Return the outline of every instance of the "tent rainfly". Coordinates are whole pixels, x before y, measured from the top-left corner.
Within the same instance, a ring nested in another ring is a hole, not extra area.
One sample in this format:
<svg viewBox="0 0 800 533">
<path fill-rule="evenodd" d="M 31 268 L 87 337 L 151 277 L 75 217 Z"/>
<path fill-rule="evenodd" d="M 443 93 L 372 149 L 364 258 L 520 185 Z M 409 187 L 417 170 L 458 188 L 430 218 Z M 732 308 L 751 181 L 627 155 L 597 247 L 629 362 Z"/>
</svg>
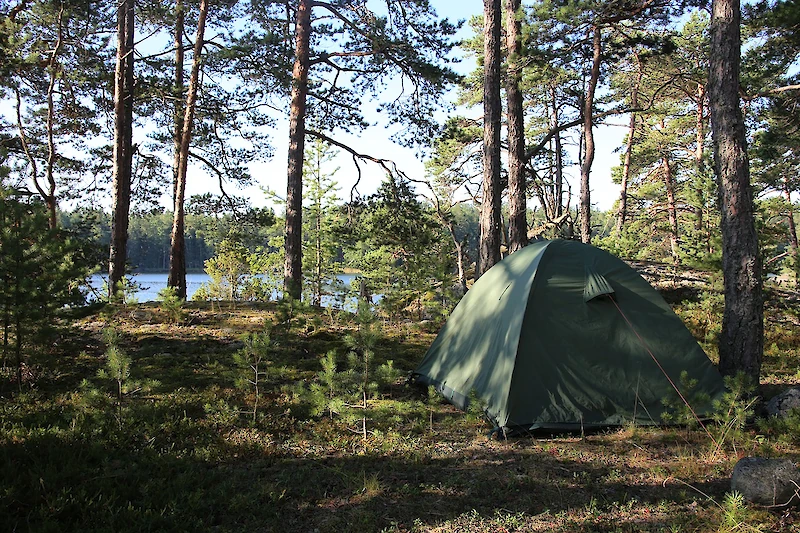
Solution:
<svg viewBox="0 0 800 533">
<path fill-rule="evenodd" d="M 574 241 L 555 240 L 535 242 L 502 260 L 483 275 L 461 300 L 413 375 L 415 382 L 433 385 L 447 400 L 464 410 L 473 391 L 483 404 L 487 415 L 497 428 L 519 431 L 540 429 L 571 430 L 622 425 L 626 423 L 660 424 L 665 405 L 690 405 L 698 417 L 708 417 L 712 401 L 723 393 L 722 377 L 683 323 L 653 287 L 623 261 L 600 249 Z M 694 388 L 686 383 L 697 380 Z"/>
</svg>

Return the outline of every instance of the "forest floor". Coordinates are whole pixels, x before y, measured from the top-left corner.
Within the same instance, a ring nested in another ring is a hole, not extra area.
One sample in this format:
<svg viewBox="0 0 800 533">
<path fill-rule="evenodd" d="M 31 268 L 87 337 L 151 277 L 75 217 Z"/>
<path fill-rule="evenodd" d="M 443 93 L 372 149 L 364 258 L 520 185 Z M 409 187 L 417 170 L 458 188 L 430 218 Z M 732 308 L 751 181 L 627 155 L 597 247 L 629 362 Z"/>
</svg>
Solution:
<svg viewBox="0 0 800 533">
<path fill-rule="evenodd" d="M 608 531 L 800 531 L 800 512 L 747 505 L 729 492 L 732 467 L 742 455 L 780 456 L 800 461 L 800 421 L 783 425 L 753 420 L 742 431 L 715 424 L 708 429 L 627 427 L 584 435 L 542 435 L 500 440 L 486 437 L 491 427 L 478 416 L 460 412 L 398 379 L 371 398 L 366 412 L 332 401 L 329 384 L 346 377 L 344 372 L 325 382 L 320 361 L 331 349 L 340 354 L 340 367 L 357 326 L 352 315 L 313 309 L 294 314 L 287 331 L 287 310 L 274 304 L 217 306 L 189 303 L 177 324 L 156 304 L 98 311 L 61 327 L 59 340 L 26 371 L 23 392 L 17 391 L 10 371 L 0 377 L 0 531 L 274 531 L 278 532 L 375 531 L 399 532 Z M 798 308 L 772 289 L 767 308 L 767 337 L 762 390 L 765 396 L 800 382 L 800 335 Z M 390 359 L 402 374 L 414 368 L 436 335 L 433 323 L 382 324 L 370 366 L 374 372 Z M 711 291 L 686 292 L 676 285 L 666 295 L 711 354 L 722 299 Z M 260 369 L 257 396 L 253 369 L 236 354 L 256 345 L 242 335 L 262 331 L 266 322 L 275 324 Z M 109 366 L 103 331 L 112 327 L 119 335 L 115 345 L 130 358 L 129 368 Z M 315 411 L 322 400 L 341 414 Z"/>
</svg>

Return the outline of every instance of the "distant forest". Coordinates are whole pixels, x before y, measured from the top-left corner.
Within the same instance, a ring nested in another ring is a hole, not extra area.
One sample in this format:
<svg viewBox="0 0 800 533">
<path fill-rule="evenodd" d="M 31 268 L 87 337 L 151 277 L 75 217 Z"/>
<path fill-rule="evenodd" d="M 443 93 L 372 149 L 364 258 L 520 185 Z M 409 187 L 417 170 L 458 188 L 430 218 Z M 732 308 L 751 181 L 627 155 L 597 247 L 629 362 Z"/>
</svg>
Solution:
<svg viewBox="0 0 800 533">
<path fill-rule="evenodd" d="M 172 212 L 157 212 L 131 216 L 128 239 L 128 262 L 133 272 L 165 272 L 169 270 L 170 241 L 173 219 Z M 218 216 L 194 213 L 186 215 L 186 252 L 187 272 L 202 272 L 206 261 L 216 254 L 219 244 L 237 222 L 230 214 Z M 81 209 L 60 213 L 61 222 L 64 228 L 77 228 L 94 243 L 101 258 L 107 254 L 111 232 L 111 215 L 101 210 Z M 277 224 L 265 227 L 250 226 L 244 236 L 247 246 L 254 250 L 261 246 L 265 246 L 271 238 L 282 233 L 282 225 Z"/>
</svg>

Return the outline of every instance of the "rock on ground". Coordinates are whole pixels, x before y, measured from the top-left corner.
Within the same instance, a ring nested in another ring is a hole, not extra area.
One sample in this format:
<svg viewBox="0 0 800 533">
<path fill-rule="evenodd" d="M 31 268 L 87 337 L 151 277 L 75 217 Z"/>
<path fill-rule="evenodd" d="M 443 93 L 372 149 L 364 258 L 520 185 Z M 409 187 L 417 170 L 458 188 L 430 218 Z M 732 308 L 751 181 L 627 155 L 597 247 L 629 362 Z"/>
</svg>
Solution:
<svg viewBox="0 0 800 533">
<path fill-rule="evenodd" d="M 740 493 L 747 500 L 757 504 L 771 506 L 782 506 L 790 504 L 797 504 L 800 499 L 800 472 L 790 459 L 771 459 L 755 457 L 744 457 L 734 467 L 731 483 L 731 489 Z"/>
<path fill-rule="evenodd" d="M 794 387 L 779 394 L 772 398 L 767 405 L 767 413 L 771 416 L 785 417 L 792 409 L 800 409 L 800 387 Z"/>
</svg>

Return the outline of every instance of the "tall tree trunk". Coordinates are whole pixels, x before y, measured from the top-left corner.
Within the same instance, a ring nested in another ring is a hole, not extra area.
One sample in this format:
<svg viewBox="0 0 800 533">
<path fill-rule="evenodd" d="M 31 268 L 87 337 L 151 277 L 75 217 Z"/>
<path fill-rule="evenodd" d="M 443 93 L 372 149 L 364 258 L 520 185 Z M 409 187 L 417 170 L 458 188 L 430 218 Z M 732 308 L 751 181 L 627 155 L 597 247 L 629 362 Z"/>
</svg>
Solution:
<svg viewBox="0 0 800 533">
<path fill-rule="evenodd" d="M 759 380 L 763 347 L 763 303 L 760 258 L 754 220 L 753 194 L 750 183 L 744 122 L 739 101 L 740 30 L 740 0 L 712 0 L 709 91 L 715 171 L 718 182 L 721 219 L 725 306 L 719 344 L 720 360 L 719 369 L 724 376 L 743 371 L 755 380 Z"/>
<path fill-rule="evenodd" d="M 60 74 L 60 68 L 58 58 L 64 43 L 63 24 L 64 7 L 62 3 L 59 12 L 57 22 L 57 36 L 56 41 L 50 53 L 50 58 L 48 62 L 48 69 L 49 78 L 47 94 L 47 114 L 46 123 L 48 154 L 45 171 L 45 175 L 47 182 L 47 191 L 41 194 L 48 210 L 48 227 L 54 230 L 57 226 L 57 207 L 55 173 L 54 165 L 58 156 L 55 143 L 55 101 L 54 97 Z"/>
<path fill-rule="evenodd" d="M 113 156 L 113 185 L 114 197 L 109 257 L 109 274 L 108 285 L 109 297 L 113 297 L 118 291 L 119 283 L 125 275 L 127 259 L 127 248 L 132 172 L 132 144 L 134 72 L 134 36 L 135 0 L 123 0 L 119 6 L 117 16 L 117 53 L 115 74 L 114 107 L 115 122 Z"/>
<path fill-rule="evenodd" d="M 535 170 L 532 172 L 531 179 L 529 186 L 532 186 L 534 194 L 542 207 L 546 221 L 552 220 L 555 216 L 556 204 L 556 194 L 555 189 L 556 175 L 555 140 L 551 137 L 548 142 L 549 146 L 549 152 L 547 155 L 547 171 L 548 181 L 540 180 L 538 174 Z M 549 99 L 545 105 L 545 110 L 549 116 L 548 120 L 552 123 L 554 114 L 551 111 L 551 103 Z"/>
<path fill-rule="evenodd" d="M 175 288 L 176 294 L 180 299 L 186 299 L 187 295 L 186 276 L 185 219 L 184 207 L 189 152 L 198 92 L 200 83 L 199 78 L 204 40 L 204 34 L 208 9 L 208 0 L 200 0 L 198 20 L 193 53 L 192 64 L 185 107 L 181 136 L 180 155 L 174 205 L 170 255 L 170 266 L 168 278 L 168 286 Z"/>
<path fill-rule="evenodd" d="M 462 241 L 458 241 L 453 232 L 453 238 L 456 254 L 457 276 L 457 283 L 459 288 L 460 296 L 462 296 L 467 292 L 467 287 L 465 266 L 465 259 L 466 255 L 465 251 L 467 238 L 466 235 Z"/>
<path fill-rule="evenodd" d="M 174 31 L 175 65 L 173 96 L 173 139 L 174 147 L 173 170 L 173 207 L 177 195 L 181 154 L 181 140 L 183 128 L 184 102 L 184 64 L 185 56 L 183 38 L 184 30 L 185 10 L 183 0 L 177 0 L 175 8 L 175 26 Z"/>
<path fill-rule="evenodd" d="M 308 0 L 300 0 L 298 5 L 295 35 L 296 43 L 295 60 L 293 65 L 291 98 L 286 207 L 284 280 L 284 293 L 298 300 L 302 293 L 302 183 L 304 151 L 306 103 L 308 88 L 308 75 L 310 63 L 311 15 L 312 5 Z"/>
<path fill-rule="evenodd" d="M 315 214 L 315 272 L 313 305 L 317 306 L 321 306 L 322 286 L 322 212 L 323 208 L 322 201 L 322 195 L 321 193 L 316 197 Z M 317 163 L 315 175 L 316 187 L 317 191 L 322 191 L 323 186 L 322 181 L 320 154 L 317 152 Z"/>
<path fill-rule="evenodd" d="M 664 182 L 667 198 L 667 210 L 670 233 L 671 256 L 674 264 L 678 264 L 679 260 L 679 235 L 675 189 L 675 182 L 671 166 L 668 157 L 665 156 L 662 163 Z"/>
<path fill-rule="evenodd" d="M 9 349 L 10 343 L 11 311 L 13 306 L 7 297 L 0 300 L 0 309 L 2 309 L 3 319 L 2 361 L 0 363 L 5 370 L 8 360 Z M 6 218 L 6 210 L 0 210 L 0 227 L 8 227 L 12 222 Z M 10 276 L 6 274 L 1 277 L 5 285 L 10 286 Z M 8 217 L 11 218 L 10 212 Z"/>
<path fill-rule="evenodd" d="M 631 161 L 636 129 L 637 115 L 636 111 L 630 111 L 629 128 L 624 157 L 620 194 L 615 231 L 615 235 L 620 235 L 624 228 L 627 218 L 627 211 L 628 186 L 630 174 Z M 634 109 L 638 108 L 638 94 L 643 74 L 640 60 L 638 54 L 635 54 L 637 73 L 636 80 L 631 90 L 631 107 Z"/>
<path fill-rule="evenodd" d="M 563 213 L 563 156 L 560 132 L 557 131 L 554 137 L 555 169 L 554 191 L 555 207 L 554 214 L 556 219 L 560 218 Z M 552 127 L 557 130 L 559 123 L 559 109 L 557 103 L 555 87 L 551 87 L 552 117 Z"/>
<path fill-rule="evenodd" d="M 694 154 L 696 175 L 695 184 L 695 194 L 697 198 L 697 204 L 695 207 L 695 229 L 699 238 L 703 229 L 704 223 L 705 195 L 703 186 L 705 174 L 704 150 L 705 134 L 704 122 L 705 110 L 705 85 L 698 83 L 697 88 L 696 131 L 696 145 Z"/>
<path fill-rule="evenodd" d="M 3 337 L 2 360 L 2 368 L 5 369 L 7 365 L 8 359 L 7 361 L 8 356 L 11 321 L 11 315 L 8 306 L 4 306 L 3 311 Z"/>
<path fill-rule="evenodd" d="M 467 242 L 467 238 L 466 234 L 460 242 L 456 235 L 455 224 L 451 217 L 444 216 L 439 210 L 437 205 L 437 210 L 441 223 L 447 228 L 452 240 L 456 254 L 457 280 L 457 285 L 461 296 L 467 292 L 465 261 L 465 253 Z"/>
<path fill-rule="evenodd" d="M 581 167 L 580 225 L 581 243 L 591 243 L 591 208 L 589 179 L 595 152 L 595 148 L 593 132 L 593 107 L 595 94 L 600 74 L 601 54 L 601 29 L 598 25 L 593 28 L 593 54 L 591 71 L 583 108 L 583 129 L 585 150 Z"/>
<path fill-rule="evenodd" d="M 23 381 L 22 372 L 23 359 L 22 350 L 23 335 L 24 335 L 21 318 L 18 313 L 15 318 L 15 354 L 18 388 L 19 392 L 22 392 L 22 385 Z"/>
<path fill-rule="evenodd" d="M 790 248 L 790 252 L 793 264 L 795 286 L 797 287 L 800 282 L 800 250 L 798 246 L 798 237 L 794 217 L 793 206 L 791 198 L 791 190 L 789 180 L 784 177 L 784 194 L 787 202 L 788 210 L 787 215 L 788 233 Z"/>
<path fill-rule="evenodd" d="M 484 121 L 482 201 L 480 219 L 479 263 L 476 272 L 476 279 L 500 260 L 501 226 L 500 152 L 500 132 L 502 107 L 500 93 L 500 54 L 501 0 L 484 0 Z"/>
<path fill-rule="evenodd" d="M 521 75 L 520 62 L 521 44 L 520 40 L 521 22 L 517 17 L 522 0 L 507 0 L 505 4 L 506 13 L 507 71 L 506 91 L 507 101 L 508 170 L 509 204 L 509 253 L 513 253 L 527 245 L 527 220 L 526 179 L 524 169 L 525 146 L 524 129 L 523 96 L 519 86 Z"/>
</svg>

